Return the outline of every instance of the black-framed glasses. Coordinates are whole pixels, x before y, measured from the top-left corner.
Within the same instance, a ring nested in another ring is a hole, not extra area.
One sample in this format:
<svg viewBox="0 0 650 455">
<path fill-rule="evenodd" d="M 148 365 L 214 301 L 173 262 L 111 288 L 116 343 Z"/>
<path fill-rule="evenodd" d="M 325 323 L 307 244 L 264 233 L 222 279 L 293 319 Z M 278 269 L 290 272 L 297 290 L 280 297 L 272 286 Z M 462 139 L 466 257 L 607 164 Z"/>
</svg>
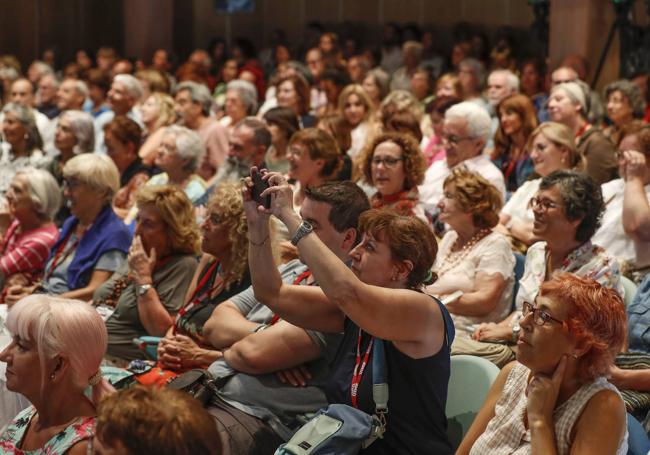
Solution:
<svg viewBox="0 0 650 455">
<path fill-rule="evenodd" d="M 403 156 L 398 158 L 390 157 L 373 157 L 371 161 L 371 164 L 376 167 L 383 163 L 385 167 L 387 167 L 391 168 L 396 166 L 399 162 L 404 160 Z"/>
<path fill-rule="evenodd" d="M 536 197 L 532 197 L 529 202 L 529 206 L 534 210 L 540 210 L 547 211 L 548 209 L 552 209 L 559 208 L 558 204 L 549 199 Z"/>
<path fill-rule="evenodd" d="M 533 321 L 537 326 L 541 326 L 545 325 L 549 321 L 553 321 L 562 325 L 564 322 L 552 316 L 546 311 L 536 307 L 531 303 L 524 301 L 522 307 L 522 314 L 524 318 L 531 313 L 533 314 Z"/>
<path fill-rule="evenodd" d="M 69 189 L 73 191 L 80 187 L 80 186 L 84 183 L 74 178 L 66 179 L 64 177 L 63 182 L 63 187 Z"/>
</svg>

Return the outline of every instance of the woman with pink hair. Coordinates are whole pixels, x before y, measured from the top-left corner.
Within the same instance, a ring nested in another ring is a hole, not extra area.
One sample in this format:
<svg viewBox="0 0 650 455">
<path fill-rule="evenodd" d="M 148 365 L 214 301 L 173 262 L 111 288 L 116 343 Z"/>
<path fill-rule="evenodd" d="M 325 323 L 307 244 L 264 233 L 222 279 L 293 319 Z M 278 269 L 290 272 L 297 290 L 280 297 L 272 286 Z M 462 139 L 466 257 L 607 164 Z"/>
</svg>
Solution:
<svg viewBox="0 0 650 455">
<path fill-rule="evenodd" d="M 0 354 L 0 361 L 7 363 L 6 378 L 7 389 L 23 395 L 33 404 L 19 413 L 0 435 L 0 453 L 13 453 L 85 454 L 93 432 L 97 404 L 103 396 L 113 391 L 112 387 L 101 377 L 100 364 L 105 353 L 107 344 L 107 332 L 101 317 L 91 306 L 79 301 L 58 298 L 42 294 L 26 297 L 18 302 L 9 310 L 6 325 L 12 336 L 12 341 Z M 86 397 L 83 390 L 92 386 L 92 400 Z"/>
</svg>

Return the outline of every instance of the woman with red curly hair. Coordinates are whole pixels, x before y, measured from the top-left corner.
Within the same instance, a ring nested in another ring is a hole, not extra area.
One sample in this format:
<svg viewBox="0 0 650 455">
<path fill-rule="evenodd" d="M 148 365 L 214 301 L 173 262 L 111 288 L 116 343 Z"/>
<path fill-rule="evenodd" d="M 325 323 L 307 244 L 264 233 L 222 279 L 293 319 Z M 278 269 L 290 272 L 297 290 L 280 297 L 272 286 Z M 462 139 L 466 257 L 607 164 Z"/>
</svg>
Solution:
<svg viewBox="0 0 650 455">
<path fill-rule="evenodd" d="M 593 280 L 565 273 L 543 284 L 538 295 L 533 302 L 524 302 L 518 346 L 517 361 L 505 366 L 494 383 L 485 402 L 460 446 L 457 454 L 520 453 L 566 454 L 571 453 L 607 454 L 627 454 L 626 413 L 624 403 L 617 389 L 607 381 L 606 377 L 626 337 L 626 317 L 624 304 L 617 292 L 602 286 Z"/>
</svg>

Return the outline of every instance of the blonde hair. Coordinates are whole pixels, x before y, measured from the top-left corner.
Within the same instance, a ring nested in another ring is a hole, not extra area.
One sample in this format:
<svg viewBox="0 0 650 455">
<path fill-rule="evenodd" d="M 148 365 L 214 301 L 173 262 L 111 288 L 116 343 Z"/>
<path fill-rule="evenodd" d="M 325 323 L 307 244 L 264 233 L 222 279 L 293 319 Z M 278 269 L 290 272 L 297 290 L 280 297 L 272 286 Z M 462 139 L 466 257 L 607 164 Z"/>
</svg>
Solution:
<svg viewBox="0 0 650 455">
<path fill-rule="evenodd" d="M 174 101 L 170 95 L 160 92 L 152 92 L 149 97 L 154 99 L 159 109 L 159 113 L 153 129 L 154 131 L 162 127 L 170 126 L 175 120 Z"/>
<path fill-rule="evenodd" d="M 454 199 L 462 211 L 472 214 L 472 221 L 475 227 L 480 228 L 492 228 L 498 224 L 499 213 L 503 203 L 500 193 L 496 187 L 479 174 L 457 166 L 452 172 L 444 181 L 443 188 L 451 184 L 455 185 Z"/>
<path fill-rule="evenodd" d="M 339 96 L 338 103 L 338 108 L 341 113 L 345 112 L 344 111 L 345 105 L 350 95 L 357 95 L 362 103 L 365 107 L 365 111 L 364 116 L 362 121 L 367 121 L 374 113 L 374 108 L 371 100 L 367 93 L 360 84 L 351 84 L 344 88 Z"/>
<path fill-rule="evenodd" d="M 175 186 L 156 186 L 145 185 L 139 189 L 136 195 L 136 203 L 139 208 L 150 203 L 157 209 L 167 228 L 167 233 L 170 239 L 172 251 L 176 253 L 184 253 L 197 255 L 200 251 L 201 236 L 195 220 L 194 210 L 192 204 L 184 191 Z"/>
<path fill-rule="evenodd" d="M 575 144 L 573 131 L 567 125 L 549 121 L 541 124 L 531 132 L 525 148 L 530 150 L 535 139 L 539 134 L 543 134 L 543 136 L 557 147 L 565 148 L 569 153 L 570 168 L 576 170 L 583 170 L 586 164 L 583 156 L 578 151 Z"/>
<path fill-rule="evenodd" d="M 105 202 L 111 202 L 114 195 L 120 188 L 120 177 L 118 169 L 112 159 L 106 155 L 90 153 L 86 153 L 75 156 L 66 162 L 63 171 L 63 175 L 65 179 L 73 178 L 100 191 L 105 191 Z"/>
</svg>

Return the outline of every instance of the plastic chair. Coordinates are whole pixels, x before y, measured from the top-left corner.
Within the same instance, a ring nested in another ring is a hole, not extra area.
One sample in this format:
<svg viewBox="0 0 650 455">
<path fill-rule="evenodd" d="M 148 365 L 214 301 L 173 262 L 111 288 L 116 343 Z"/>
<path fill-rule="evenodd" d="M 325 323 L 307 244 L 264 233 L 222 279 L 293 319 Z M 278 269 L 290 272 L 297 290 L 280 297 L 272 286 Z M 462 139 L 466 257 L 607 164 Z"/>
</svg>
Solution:
<svg viewBox="0 0 650 455">
<path fill-rule="evenodd" d="M 624 276 L 620 277 L 621 284 L 623 288 L 625 293 L 624 297 L 624 301 L 626 308 L 631 304 L 636 294 L 637 290 L 637 285 L 632 281 Z"/>
<path fill-rule="evenodd" d="M 451 356 L 451 373 L 449 383 L 446 410 L 447 421 L 448 425 L 447 434 L 454 450 L 456 450 L 484 402 L 490 388 L 500 371 L 496 365 L 489 361 L 480 357 L 464 355 Z"/>
</svg>

